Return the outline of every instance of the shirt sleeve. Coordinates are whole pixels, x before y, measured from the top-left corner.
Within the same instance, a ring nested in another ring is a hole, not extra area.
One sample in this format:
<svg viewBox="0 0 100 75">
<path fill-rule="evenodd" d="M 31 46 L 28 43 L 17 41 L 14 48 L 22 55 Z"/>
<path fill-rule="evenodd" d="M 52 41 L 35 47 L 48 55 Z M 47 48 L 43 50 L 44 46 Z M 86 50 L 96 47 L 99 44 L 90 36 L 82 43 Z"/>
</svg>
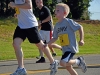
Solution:
<svg viewBox="0 0 100 75">
<path fill-rule="evenodd" d="M 47 17 L 51 15 L 50 11 L 48 7 L 45 7 L 45 11 L 44 9 L 45 13 L 46 18 Z"/>
<path fill-rule="evenodd" d="M 69 24 L 71 28 L 75 31 L 77 31 L 81 26 L 81 25 L 71 19 L 68 19 Z"/>
</svg>

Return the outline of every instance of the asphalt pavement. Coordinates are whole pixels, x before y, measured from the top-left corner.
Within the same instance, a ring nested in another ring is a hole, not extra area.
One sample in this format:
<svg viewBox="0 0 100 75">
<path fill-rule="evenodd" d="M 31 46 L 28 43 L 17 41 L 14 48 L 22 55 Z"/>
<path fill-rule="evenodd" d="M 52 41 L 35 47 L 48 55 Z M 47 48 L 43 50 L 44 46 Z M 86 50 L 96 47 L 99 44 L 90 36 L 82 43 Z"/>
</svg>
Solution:
<svg viewBox="0 0 100 75">
<path fill-rule="evenodd" d="M 27 75 L 50 75 L 50 69 L 49 71 L 50 64 L 47 58 L 46 59 L 46 63 L 34 63 L 39 59 L 33 58 L 31 59 L 24 59 L 24 64 L 27 71 Z M 77 65 L 74 65 L 75 70 L 77 71 L 79 75 L 100 75 L 100 55 L 98 54 L 94 55 L 83 55 L 83 56 L 85 59 L 87 66 L 87 72 L 85 73 L 82 72 L 81 69 L 78 68 Z M 11 60 L 9 61 L 0 61 L 0 75 L 8 75 L 15 71 L 17 67 L 17 65 L 18 65 L 16 60 Z M 58 70 L 56 74 L 57 75 L 70 75 L 66 69 L 60 66 L 59 66 Z M 60 57 L 59 56 L 57 56 L 53 58 L 60 60 Z M 77 56 L 73 57 L 75 58 L 79 57 Z"/>
</svg>

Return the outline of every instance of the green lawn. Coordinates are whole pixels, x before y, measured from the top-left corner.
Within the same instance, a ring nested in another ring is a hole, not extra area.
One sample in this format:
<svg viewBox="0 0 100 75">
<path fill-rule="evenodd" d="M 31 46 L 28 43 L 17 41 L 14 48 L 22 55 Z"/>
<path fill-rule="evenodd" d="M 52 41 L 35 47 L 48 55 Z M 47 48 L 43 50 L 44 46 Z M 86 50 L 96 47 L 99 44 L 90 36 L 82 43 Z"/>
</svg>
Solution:
<svg viewBox="0 0 100 75">
<path fill-rule="evenodd" d="M 15 55 L 12 45 L 12 39 L 13 33 L 17 24 L 17 20 L 13 18 L 9 18 L 7 19 L 0 19 L 0 60 L 8 60 L 17 58 L 15 56 Z M 85 45 L 78 48 L 80 48 L 80 53 L 78 53 L 79 55 L 82 54 L 82 55 L 85 54 L 83 55 L 88 54 L 100 54 L 100 24 L 93 24 L 79 23 L 84 27 L 85 39 Z M 23 44 L 22 45 L 23 50 L 24 54 L 24 57 L 27 58 L 33 58 L 39 55 L 38 52 L 38 50 L 36 46 L 32 44 L 29 43 L 28 40 L 25 40 Z M 58 56 L 60 56 L 62 53 L 60 50 L 56 49 L 54 50 L 56 51 Z M 77 31 L 76 36 L 77 34 L 77 39 L 79 39 L 79 35 Z M 59 40 L 55 43 L 58 43 L 59 45 Z M 53 21 L 56 22 L 56 20 Z"/>
</svg>

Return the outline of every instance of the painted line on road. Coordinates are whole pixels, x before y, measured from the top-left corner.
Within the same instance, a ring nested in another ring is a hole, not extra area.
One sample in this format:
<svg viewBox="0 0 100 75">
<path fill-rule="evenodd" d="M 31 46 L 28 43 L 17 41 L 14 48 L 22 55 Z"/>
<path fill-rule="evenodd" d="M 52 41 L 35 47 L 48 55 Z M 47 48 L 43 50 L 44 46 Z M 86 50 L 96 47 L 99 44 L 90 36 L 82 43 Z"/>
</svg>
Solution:
<svg viewBox="0 0 100 75">
<path fill-rule="evenodd" d="M 45 72 L 50 72 L 50 69 L 43 69 L 39 70 L 28 70 L 27 73 L 29 74 L 33 74 Z M 89 64 L 91 65 L 87 65 L 87 68 L 100 68 L 100 64 Z M 1 75 L 10 75 L 12 73 L 2 73 L 4 74 L 0 74 Z M 57 69 L 66 69 L 64 67 L 60 67 Z M 77 66 L 75 67 L 74 65 L 74 68 L 79 68 Z"/>
<path fill-rule="evenodd" d="M 45 72 L 49 72 L 51 70 L 47 69 L 42 69 L 40 70 L 35 70 L 27 71 L 28 74 L 33 74 Z M 10 75 L 12 73 L 3 73 L 5 74 L 0 74 L 1 75 Z"/>
</svg>

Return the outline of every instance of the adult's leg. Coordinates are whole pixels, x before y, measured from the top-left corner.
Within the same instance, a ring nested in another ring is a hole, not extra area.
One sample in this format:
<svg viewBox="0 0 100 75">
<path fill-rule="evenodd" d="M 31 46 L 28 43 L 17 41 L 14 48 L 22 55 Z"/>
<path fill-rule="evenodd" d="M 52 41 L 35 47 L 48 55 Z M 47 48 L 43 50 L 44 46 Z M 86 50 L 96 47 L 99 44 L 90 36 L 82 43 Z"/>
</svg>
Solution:
<svg viewBox="0 0 100 75">
<path fill-rule="evenodd" d="M 50 62 L 50 66 L 51 72 L 50 70 L 50 75 L 55 75 L 55 73 L 56 73 L 58 68 L 59 62 L 58 60 L 54 60 L 54 58 L 52 56 L 48 47 L 44 47 L 44 44 L 41 39 L 40 43 L 36 44 L 37 47 L 42 50 L 49 60 Z"/>
<path fill-rule="evenodd" d="M 35 43 L 38 48 L 38 49 L 42 50 L 49 60 L 51 65 L 50 66 L 51 72 L 50 70 L 50 75 L 55 75 L 56 71 L 57 73 L 58 65 L 58 61 L 53 59 L 53 58 L 48 47 L 44 47 L 44 44 L 38 31 L 37 27 L 34 27 L 28 30 L 29 34 L 28 32 L 29 35 L 27 37 L 30 42 L 31 43 Z M 31 32 L 33 33 L 30 33 Z"/>
<path fill-rule="evenodd" d="M 39 50 L 39 57 L 36 57 L 38 60 L 39 58 L 44 57 L 44 54 L 42 50 L 38 49 Z M 44 45 L 47 42 L 43 39 L 43 37 L 42 37 L 42 41 L 44 41 Z M 41 31 L 42 32 L 42 31 Z M 42 35 L 41 36 L 42 36 Z"/>
<path fill-rule="evenodd" d="M 49 48 L 52 53 L 52 57 L 53 55 L 53 54 L 56 54 L 55 50 L 52 48 L 56 48 L 61 50 L 63 48 L 59 45 L 54 43 L 50 45 L 48 45 Z M 44 56 L 43 52 L 39 49 L 40 57 L 44 57 Z M 55 56 L 57 55 L 54 55 Z"/>
<path fill-rule="evenodd" d="M 42 50 L 39 49 L 40 56 L 43 57 L 44 57 L 44 55 L 42 51 Z"/>
<path fill-rule="evenodd" d="M 42 41 L 44 41 L 45 44 L 44 34 L 44 31 L 42 30 L 39 31 Z M 42 50 L 39 49 L 39 55 L 40 59 L 42 57 L 44 57 L 44 52 L 43 54 Z M 36 58 L 38 58 L 37 56 Z"/>
<path fill-rule="evenodd" d="M 18 67 L 23 68 L 24 68 L 23 59 L 23 52 L 21 47 L 21 43 L 24 41 L 20 38 L 15 38 L 13 41 L 13 45 L 15 52 L 18 63 Z"/>
<path fill-rule="evenodd" d="M 57 55 L 55 51 L 52 46 L 48 45 L 53 57 Z"/>
<path fill-rule="evenodd" d="M 54 53 L 55 53 L 55 52 L 52 46 L 50 45 L 48 45 L 51 52 Z"/>
<path fill-rule="evenodd" d="M 75 70 L 71 64 L 70 66 L 66 66 L 67 71 L 71 74 L 69 75 L 78 75 L 78 74 Z"/>
<path fill-rule="evenodd" d="M 54 60 L 52 56 L 48 47 L 45 47 L 44 49 L 44 44 L 41 39 L 40 43 L 36 44 L 37 47 L 41 50 L 42 50 L 49 60 L 51 64 L 55 61 Z"/>
<path fill-rule="evenodd" d="M 52 48 L 56 48 L 61 50 L 63 48 L 59 45 L 54 43 L 50 45 L 48 45 L 50 49 L 51 53 L 52 51 L 52 56 L 56 56 L 57 55 L 54 49 Z"/>
<path fill-rule="evenodd" d="M 36 61 L 36 63 L 45 63 L 46 62 L 45 59 L 44 54 L 42 50 L 38 49 L 39 50 L 39 54 L 41 54 L 37 57 L 36 58 L 40 60 Z M 43 42 L 46 43 L 46 41 Z M 42 38 L 42 40 L 43 40 L 43 39 Z"/>
</svg>

